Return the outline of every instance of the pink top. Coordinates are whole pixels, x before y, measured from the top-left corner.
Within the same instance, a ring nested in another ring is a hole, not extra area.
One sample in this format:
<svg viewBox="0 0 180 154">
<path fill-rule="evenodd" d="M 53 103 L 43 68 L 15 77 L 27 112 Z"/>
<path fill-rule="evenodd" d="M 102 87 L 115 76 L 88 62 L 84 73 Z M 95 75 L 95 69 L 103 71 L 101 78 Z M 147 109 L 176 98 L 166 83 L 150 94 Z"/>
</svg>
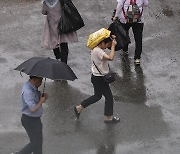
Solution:
<svg viewBox="0 0 180 154">
<path fill-rule="evenodd" d="M 108 60 L 104 60 L 103 57 L 105 53 L 105 51 L 99 47 L 98 46 L 94 48 L 93 50 L 91 50 L 91 61 L 92 61 L 92 68 L 91 69 L 92 69 L 92 73 L 94 76 L 102 76 L 106 74 L 109 72 L 109 67 L 108 67 Z M 97 68 L 95 67 L 95 65 L 98 67 L 99 71 L 97 70 Z M 93 61 L 94 61 L 95 65 L 93 64 Z M 103 74 L 100 74 L 99 71 Z"/>
<path fill-rule="evenodd" d="M 64 33 L 59 34 L 57 29 L 59 20 L 61 16 L 61 6 L 59 0 L 54 7 L 49 7 L 44 0 L 42 10 L 42 14 L 47 16 L 42 35 L 41 46 L 45 48 L 52 49 L 56 48 L 61 43 L 65 42 L 70 43 L 77 42 L 78 40 L 76 31 L 71 32 L 67 34 L 62 34 Z"/>
</svg>

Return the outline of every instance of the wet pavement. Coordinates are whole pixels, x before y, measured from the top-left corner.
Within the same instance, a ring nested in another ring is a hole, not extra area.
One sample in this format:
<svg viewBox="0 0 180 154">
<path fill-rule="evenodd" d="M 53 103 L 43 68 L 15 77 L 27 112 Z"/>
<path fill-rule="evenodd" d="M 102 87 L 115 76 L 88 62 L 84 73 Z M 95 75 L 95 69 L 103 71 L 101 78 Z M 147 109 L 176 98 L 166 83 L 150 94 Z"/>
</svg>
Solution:
<svg viewBox="0 0 180 154">
<path fill-rule="evenodd" d="M 179 154 L 180 146 L 180 93 L 179 95 L 180 87 L 180 55 L 179 51 L 180 47 L 179 41 L 180 23 L 180 4 L 179 0 L 151 0 L 148 8 L 145 9 L 145 22 L 143 42 L 142 64 L 138 67 L 134 66 L 133 60 L 134 50 L 134 42 L 131 31 L 132 42 L 129 48 L 129 57 L 124 57 L 120 51 L 116 51 L 116 56 L 114 61 L 110 63 L 112 69 L 118 73 L 117 80 L 111 86 L 115 101 L 114 110 L 114 114 L 121 117 L 121 122 L 115 125 L 108 125 L 104 124 L 103 119 L 104 99 L 84 110 L 81 115 L 80 120 L 76 121 L 74 116 L 73 107 L 92 94 L 93 90 L 90 80 L 90 52 L 86 45 L 88 35 L 102 27 L 109 27 L 112 12 L 116 5 L 116 1 L 102 0 L 96 0 L 86 1 L 74 0 L 74 2 L 81 13 L 85 22 L 86 26 L 78 31 L 79 42 L 74 44 L 69 45 L 70 52 L 68 63 L 79 79 L 72 82 L 68 80 L 68 84 L 47 80 L 46 90 L 49 94 L 49 98 L 44 105 L 44 114 L 42 118 L 44 137 L 43 149 L 45 154 Z M 41 0 L 0 0 L 0 99 L 0 154 L 8 154 L 20 149 L 28 142 L 28 138 L 20 122 L 20 97 L 22 85 L 29 78 L 25 74 L 21 77 L 19 72 L 12 70 L 17 66 L 24 61 L 34 56 L 44 56 L 53 58 L 52 52 L 41 48 L 40 41 L 42 29 L 45 19 L 41 14 Z"/>
</svg>

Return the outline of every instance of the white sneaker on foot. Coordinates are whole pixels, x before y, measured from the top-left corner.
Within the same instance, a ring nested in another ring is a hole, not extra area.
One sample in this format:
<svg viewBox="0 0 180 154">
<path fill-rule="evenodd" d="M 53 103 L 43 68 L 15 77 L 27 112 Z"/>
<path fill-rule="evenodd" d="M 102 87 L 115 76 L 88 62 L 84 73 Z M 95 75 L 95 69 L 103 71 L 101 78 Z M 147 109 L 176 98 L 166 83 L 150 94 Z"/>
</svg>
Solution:
<svg viewBox="0 0 180 154">
<path fill-rule="evenodd" d="M 140 65 L 140 59 L 135 59 L 134 63 L 137 65 Z"/>
</svg>

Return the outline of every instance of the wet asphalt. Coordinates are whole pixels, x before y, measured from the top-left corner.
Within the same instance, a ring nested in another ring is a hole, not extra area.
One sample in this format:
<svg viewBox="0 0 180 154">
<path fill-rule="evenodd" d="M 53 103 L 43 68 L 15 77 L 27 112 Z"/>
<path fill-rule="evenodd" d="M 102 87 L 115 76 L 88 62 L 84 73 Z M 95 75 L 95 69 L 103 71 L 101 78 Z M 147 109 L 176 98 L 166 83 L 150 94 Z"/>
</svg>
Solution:
<svg viewBox="0 0 180 154">
<path fill-rule="evenodd" d="M 114 115 L 118 115 L 121 119 L 121 122 L 115 125 L 106 125 L 103 121 L 104 97 L 97 103 L 82 111 L 79 121 L 75 120 L 75 116 L 73 111 L 73 107 L 84 99 L 93 94 L 93 88 L 90 81 L 91 70 L 90 67 L 90 52 L 86 45 L 89 34 L 103 27 L 107 28 L 111 21 L 111 15 L 116 5 L 116 0 L 112 1 L 106 0 L 73 0 L 82 15 L 86 26 L 78 31 L 79 42 L 74 44 L 69 45 L 70 54 L 69 55 L 68 63 L 78 77 L 76 81 L 68 81 L 68 83 L 47 80 L 46 89 L 45 91 L 49 93 L 49 98 L 44 105 L 44 114 L 42 118 L 44 139 L 43 146 L 44 154 L 179 154 L 180 148 L 180 93 L 180 51 L 180 36 L 180 4 L 179 0 L 151 0 L 149 6 L 144 10 L 145 14 L 145 21 L 143 41 L 143 50 L 141 62 L 141 66 L 136 67 L 133 62 L 134 50 L 134 41 L 132 31 L 130 34 L 132 43 L 129 48 L 129 56 L 124 57 L 120 51 L 116 51 L 116 56 L 114 61 L 110 63 L 112 69 L 118 73 L 117 79 L 111 86 L 115 102 L 114 107 Z M 41 14 L 41 0 L 1 0 L 0 4 L 0 105 L 0 154 L 8 154 L 19 150 L 28 142 L 28 138 L 20 122 L 21 113 L 20 96 L 23 83 L 28 80 L 28 76 L 24 74 L 21 76 L 14 68 L 24 61 L 34 56 L 41 56 L 54 58 L 52 51 L 40 48 L 40 42 L 42 30 L 45 19 Z"/>
</svg>

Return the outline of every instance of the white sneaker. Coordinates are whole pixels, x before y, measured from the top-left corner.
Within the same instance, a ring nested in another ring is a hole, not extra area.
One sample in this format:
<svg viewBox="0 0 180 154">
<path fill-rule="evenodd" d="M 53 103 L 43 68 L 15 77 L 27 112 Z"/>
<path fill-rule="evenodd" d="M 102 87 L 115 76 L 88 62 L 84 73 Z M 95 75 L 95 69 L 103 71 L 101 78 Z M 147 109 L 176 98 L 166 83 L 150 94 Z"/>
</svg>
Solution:
<svg viewBox="0 0 180 154">
<path fill-rule="evenodd" d="M 135 59 L 134 63 L 137 65 L 140 65 L 140 59 Z"/>
</svg>

